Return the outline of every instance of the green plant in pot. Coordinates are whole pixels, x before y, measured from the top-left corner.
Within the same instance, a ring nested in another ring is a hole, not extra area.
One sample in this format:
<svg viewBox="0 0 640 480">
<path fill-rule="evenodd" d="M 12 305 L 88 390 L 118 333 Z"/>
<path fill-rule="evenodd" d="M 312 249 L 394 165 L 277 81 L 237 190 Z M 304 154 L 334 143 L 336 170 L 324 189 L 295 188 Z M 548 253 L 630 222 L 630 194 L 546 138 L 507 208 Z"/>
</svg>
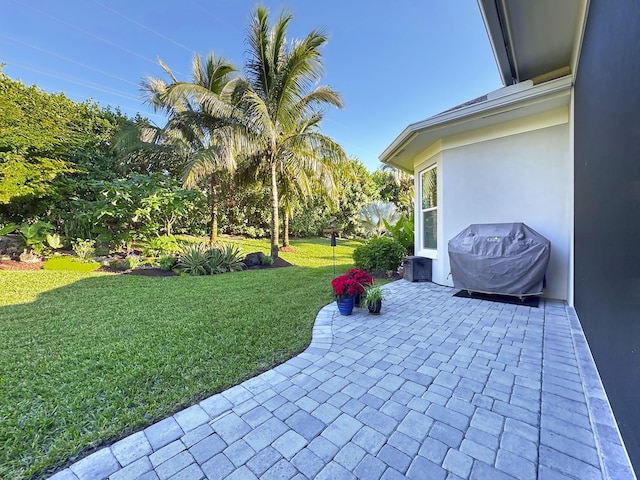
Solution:
<svg viewBox="0 0 640 480">
<path fill-rule="evenodd" d="M 379 315 L 381 310 L 382 302 L 384 297 L 381 287 L 375 286 L 371 286 L 365 290 L 365 303 L 367 307 L 370 314 Z"/>
</svg>

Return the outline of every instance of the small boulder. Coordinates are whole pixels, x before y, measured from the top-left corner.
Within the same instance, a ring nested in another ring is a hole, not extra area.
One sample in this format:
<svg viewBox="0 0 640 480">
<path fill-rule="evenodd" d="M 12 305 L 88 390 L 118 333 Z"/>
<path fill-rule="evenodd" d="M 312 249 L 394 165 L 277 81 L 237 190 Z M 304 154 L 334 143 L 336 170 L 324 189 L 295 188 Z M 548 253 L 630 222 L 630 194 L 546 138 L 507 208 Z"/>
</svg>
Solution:
<svg viewBox="0 0 640 480">
<path fill-rule="evenodd" d="M 260 267 L 262 264 L 263 258 L 265 257 L 264 253 L 260 252 L 249 253 L 244 259 L 243 262 L 247 268 L 251 268 Z"/>
<path fill-rule="evenodd" d="M 13 234 L 8 234 L 10 235 L 0 236 L 0 255 L 7 256 L 15 259 L 19 256 L 22 251 L 21 244 L 22 246 L 22 240 L 20 236 Z"/>
<path fill-rule="evenodd" d="M 39 256 L 32 252 L 30 252 L 25 249 L 24 252 L 19 255 L 19 259 L 21 262 L 28 263 L 37 263 L 41 261 L 41 259 Z"/>
</svg>

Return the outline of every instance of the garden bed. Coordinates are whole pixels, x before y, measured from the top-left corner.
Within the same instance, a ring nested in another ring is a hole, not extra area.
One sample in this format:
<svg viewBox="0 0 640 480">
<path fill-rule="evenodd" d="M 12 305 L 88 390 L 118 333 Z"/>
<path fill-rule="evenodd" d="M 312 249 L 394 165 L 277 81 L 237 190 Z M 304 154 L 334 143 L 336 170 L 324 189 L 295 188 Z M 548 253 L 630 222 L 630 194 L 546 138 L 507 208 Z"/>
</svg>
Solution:
<svg viewBox="0 0 640 480">
<path fill-rule="evenodd" d="M 43 261 L 32 263 L 22 262 L 13 260 L 0 260 L 0 270 L 30 271 L 42 269 Z"/>
</svg>

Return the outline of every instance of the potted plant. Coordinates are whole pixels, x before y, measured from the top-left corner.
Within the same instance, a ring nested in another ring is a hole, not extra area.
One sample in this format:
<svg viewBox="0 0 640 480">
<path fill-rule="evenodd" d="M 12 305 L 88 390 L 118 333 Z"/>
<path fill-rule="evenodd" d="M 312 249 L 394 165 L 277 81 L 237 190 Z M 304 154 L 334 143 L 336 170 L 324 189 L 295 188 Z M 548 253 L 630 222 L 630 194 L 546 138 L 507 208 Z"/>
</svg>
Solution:
<svg viewBox="0 0 640 480">
<path fill-rule="evenodd" d="M 383 292 L 380 286 L 371 286 L 365 290 L 365 303 L 367 307 L 370 314 L 379 315 L 381 309 L 383 297 Z"/>
<path fill-rule="evenodd" d="M 373 284 L 373 277 L 369 275 L 366 271 L 357 268 L 353 268 L 348 271 L 345 275 L 349 278 L 353 279 L 359 283 L 363 287 L 363 291 L 365 289 Z M 364 307 L 364 303 L 362 303 L 361 294 L 359 293 L 354 296 L 354 307 Z"/>
<path fill-rule="evenodd" d="M 331 282 L 339 310 L 342 315 L 351 315 L 355 301 L 355 297 L 364 294 L 364 289 L 363 280 L 367 280 L 371 278 L 363 271 L 354 272 L 355 268 L 345 274 L 335 278 Z"/>
</svg>

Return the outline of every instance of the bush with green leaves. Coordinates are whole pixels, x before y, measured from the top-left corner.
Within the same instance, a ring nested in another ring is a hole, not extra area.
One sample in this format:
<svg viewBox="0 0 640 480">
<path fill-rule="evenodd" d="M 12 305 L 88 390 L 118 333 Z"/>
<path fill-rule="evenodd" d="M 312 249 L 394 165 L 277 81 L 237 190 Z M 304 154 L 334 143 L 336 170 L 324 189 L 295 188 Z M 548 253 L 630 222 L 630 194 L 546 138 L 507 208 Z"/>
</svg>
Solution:
<svg viewBox="0 0 640 480">
<path fill-rule="evenodd" d="M 368 272 L 372 272 L 379 273 L 391 271 L 396 271 L 406 253 L 405 248 L 397 240 L 387 237 L 381 237 L 377 238 L 373 238 L 365 244 L 358 247 L 354 250 L 353 257 L 355 266 Z"/>
<path fill-rule="evenodd" d="M 27 250 L 32 251 L 38 255 L 43 255 L 45 248 L 45 241 L 49 233 L 54 229 L 53 225 L 43 221 L 39 220 L 31 224 L 24 221 L 20 226 L 14 223 L 10 223 L 0 229 L 0 236 L 16 231 L 20 234 L 23 243 Z"/>
<path fill-rule="evenodd" d="M 403 214 L 399 217 L 398 221 L 394 224 L 390 224 L 387 220 L 383 220 L 388 233 L 395 239 L 404 246 L 408 254 L 413 255 L 414 251 L 414 216 L 412 212 L 408 217 Z"/>
<path fill-rule="evenodd" d="M 174 254 L 180 250 L 180 243 L 176 237 L 172 235 L 166 235 L 151 238 L 143 243 L 142 248 L 143 256 L 148 257 L 160 257 Z"/>
<path fill-rule="evenodd" d="M 265 256 L 261 258 L 261 265 L 266 266 L 272 266 L 273 264 L 273 258 L 270 256 L 266 256 L 265 254 Z"/>
<path fill-rule="evenodd" d="M 95 251 L 95 240 L 84 240 L 79 238 L 72 242 L 72 246 L 73 250 L 76 254 L 81 260 L 86 261 L 90 260 Z"/>
<path fill-rule="evenodd" d="M 126 269 L 130 270 L 134 270 L 135 269 L 141 264 L 142 260 L 140 256 L 132 254 L 128 254 L 125 259 L 125 263 Z"/>
<path fill-rule="evenodd" d="M 60 249 L 63 247 L 63 243 L 62 239 L 60 235 L 56 233 L 52 234 L 46 234 L 46 241 L 49 247 L 54 250 Z"/>
<path fill-rule="evenodd" d="M 159 266 L 162 270 L 168 271 L 172 269 L 176 263 L 176 257 L 172 255 L 166 255 L 161 257 L 160 258 L 158 262 Z"/>
</svg>

